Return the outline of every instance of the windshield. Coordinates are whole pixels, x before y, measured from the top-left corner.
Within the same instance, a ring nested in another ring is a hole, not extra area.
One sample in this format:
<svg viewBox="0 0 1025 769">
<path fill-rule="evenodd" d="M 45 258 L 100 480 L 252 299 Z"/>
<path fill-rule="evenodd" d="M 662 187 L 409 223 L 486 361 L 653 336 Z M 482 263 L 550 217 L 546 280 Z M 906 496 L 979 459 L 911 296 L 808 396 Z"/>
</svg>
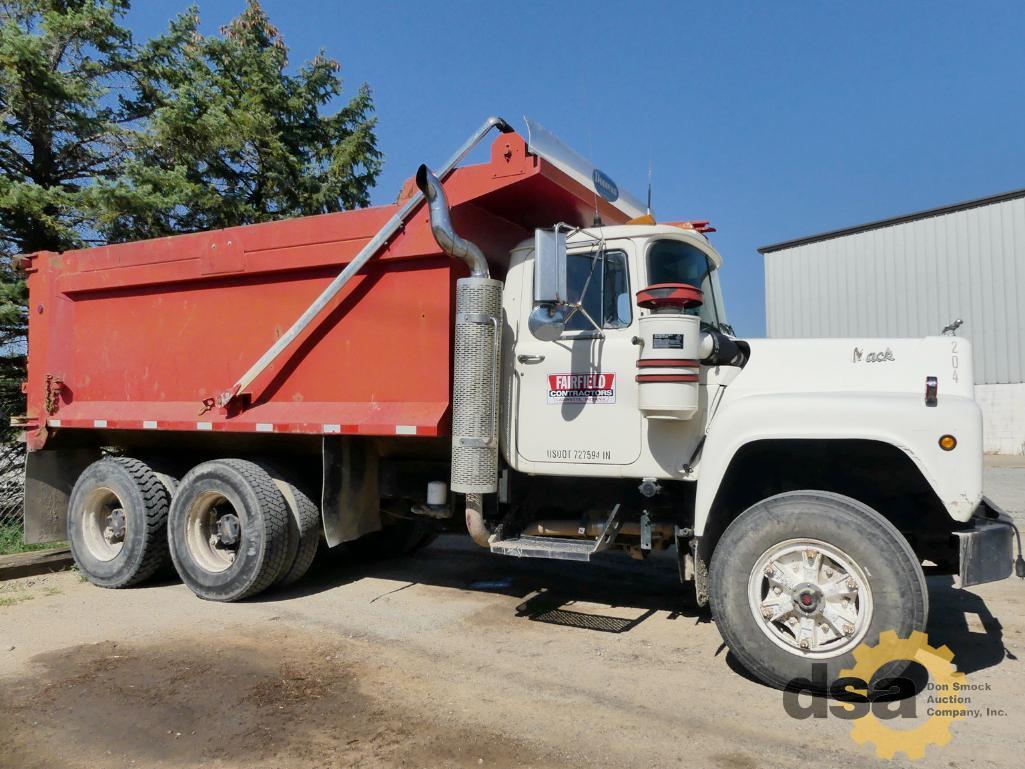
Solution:
<svg viewBox="0 0 1025 769">
<path fill-rule="evenodd" d="M 711 277 L 715 268 L 714 264 L 704 251 L 693 245 L 681 240 L 654 240 L 648 248 L 647 261 L 647 285 L 667 283 L 683 283 L 699 287 L 704 295 L 704 303 L 701 307 L 685 311 L 688 314 L 699 315 L 704 323 L 719 329 L 725 320 L 718 317 L 718 303 Z"/>
</svg>

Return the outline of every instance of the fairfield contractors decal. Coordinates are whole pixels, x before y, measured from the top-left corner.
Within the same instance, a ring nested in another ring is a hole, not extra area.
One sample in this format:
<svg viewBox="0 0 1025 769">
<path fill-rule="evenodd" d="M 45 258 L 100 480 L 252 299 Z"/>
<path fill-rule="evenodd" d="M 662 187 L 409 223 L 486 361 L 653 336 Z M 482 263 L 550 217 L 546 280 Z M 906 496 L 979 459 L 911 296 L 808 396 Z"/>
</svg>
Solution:
<svg viewBox="0 0 1025 769">
<path fill-rule="evenodd" d="M 548 404 L 577 403 L 614 404 L 616 400 L 616 374 L 609 372 L 595 372 L 593 373 L 560 373 L 548 374 L 548 393 L 547 400 Z"/>
</svg>

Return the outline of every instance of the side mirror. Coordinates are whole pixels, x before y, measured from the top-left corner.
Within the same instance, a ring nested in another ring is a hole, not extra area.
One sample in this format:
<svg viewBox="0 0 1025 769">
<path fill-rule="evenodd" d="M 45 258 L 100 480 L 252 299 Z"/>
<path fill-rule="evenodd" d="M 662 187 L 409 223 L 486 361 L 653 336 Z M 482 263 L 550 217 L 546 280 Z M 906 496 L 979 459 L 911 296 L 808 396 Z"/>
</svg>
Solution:
<svg viewBox="0 0 1025 769">
<path fill-rule="evenodd" d="M 553 231 L 537 229 L 535 234 L 533 297 L 534 308 L 528 320 L 528 326 L 532 334 L 541 341 L 553 341 L 561 336 L 565 328 L 567 295 L 566 242 L 566 234 L 558 229 Z"/>
<path fill-rule="evenodd" d="M 554 341 L 561 337 L 564 331 L 567 318 L 567 311 L 565 305 L 547 304 L 542 304 L 535 307 L 528 318 L 528 327 L 533 336 L 540 341 Z"/>
<path fill-rule="evenodd" d="M 535 304 L 564 304 L 567 300 L 566 234 L 559 230 L 552 231 L 537 229 L 535 234 L 533 299 Z"/>
</svg>

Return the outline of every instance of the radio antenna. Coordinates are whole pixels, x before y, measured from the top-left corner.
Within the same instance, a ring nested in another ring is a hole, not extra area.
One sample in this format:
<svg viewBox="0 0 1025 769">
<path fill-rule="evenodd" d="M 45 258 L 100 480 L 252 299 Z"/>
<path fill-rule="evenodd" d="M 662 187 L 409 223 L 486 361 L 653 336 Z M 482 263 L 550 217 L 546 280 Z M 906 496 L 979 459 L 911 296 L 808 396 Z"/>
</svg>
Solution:
<svg viewBox="0 0 1025 769">
<path fill-rule="evenodd" d="M 597 187 L 595 184 L 594 191 L 594 214 L 592 224 L 595 227 L 601 227 L 603 224 L 600 214 L 599 208 Z M 592 129 L 590 125 L 588 127 L 588 152 L 590 157 L 594 158 L 592 135 Z"/>
<path fill-rule="evenodd" d="M 648 184 L 647 195 L 647 209 L 646 213 L 650 216 L 652 215 L 652 178 L 653 174 L 652 169 L 652 160 L 650 150 L 649 152 Z"/>
</svg>

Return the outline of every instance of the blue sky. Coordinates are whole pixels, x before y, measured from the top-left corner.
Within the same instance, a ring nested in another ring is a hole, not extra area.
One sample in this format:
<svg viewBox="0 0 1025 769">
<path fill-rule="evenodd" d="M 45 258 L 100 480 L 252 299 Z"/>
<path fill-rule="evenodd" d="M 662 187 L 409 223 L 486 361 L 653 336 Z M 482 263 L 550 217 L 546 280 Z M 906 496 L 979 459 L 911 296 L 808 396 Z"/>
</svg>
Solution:
<svg viewBox="0 0 1025 769">
<path fill-rule="evenodd" d="M 489 114 L 501 114 L 522 130 L 521 115 L 531 115 L 605 169 L 621 185 L 643 197 L 650 156 L 654 166 L 654 210 L 661 220 L 708 218 L 720 230 L 711 238 L 726 260 L 722 276 L 729 317 L 741 335 L 764 334 L 763 267 L 758 245 L 1025 186 L 1025 5 L 1018 2 L 834 2 L 634 3 L 344 2 L 325 0 L 263 0 L 262 5 L 283 34 L 296 64 L 323 49 L 341 62 L 349 94 L 364 80 L 374 89 L 385 166 L 373 202 L 390 202 L 420 162 L 439 163 Z M 190 5 L 183 0 L 136 0 L 127 22 L 140 39 L 160 32 L 171 15 Z M 212 33 L 243 9 L 244 0 L 198 0 L 203 29 Z"/>
</svg>

